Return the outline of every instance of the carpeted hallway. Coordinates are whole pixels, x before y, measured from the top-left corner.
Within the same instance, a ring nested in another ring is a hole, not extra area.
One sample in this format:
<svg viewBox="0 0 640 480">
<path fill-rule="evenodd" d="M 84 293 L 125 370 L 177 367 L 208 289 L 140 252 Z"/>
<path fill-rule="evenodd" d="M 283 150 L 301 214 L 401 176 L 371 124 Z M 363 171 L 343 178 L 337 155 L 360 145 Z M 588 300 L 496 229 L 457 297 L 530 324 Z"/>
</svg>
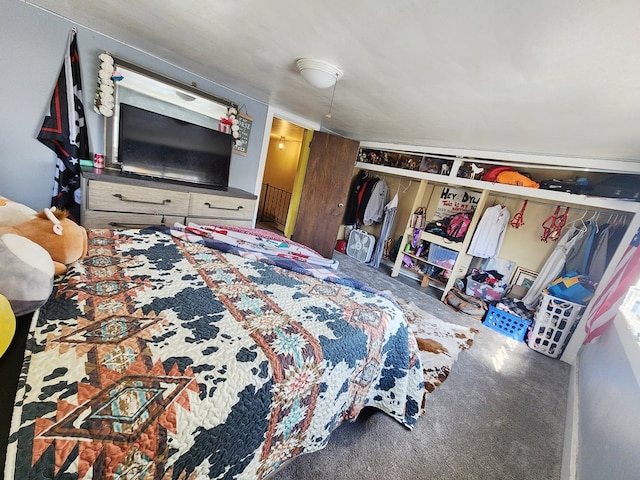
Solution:
<svg viewBox="0 0 640 480">
<path fill-rule="evenodd" d="M 409 431 L 383 413 L 373 410 L 363 411 L 355 423 L 344 424 L 333 433 L 325 450 L 300 456 L 271 476 L 268 480 L 380 479 L 429 479 L 554 480 L 560 478 L 570 365 L 529 350 L 527 346 L 485 327 L 478 321 L 449 309 L 427 289 L 421 289 L 416 281 L 403 277 L 391 278 L 385 265 L 376 270 L 336 251 L 334 258 L 340 261 L 340 270 L 380 290 L 387 290 L 448 322 L 475 327 L 480 330 L 471 349 L 460 353 L 448 379 L 427 398 L 426 411 L 413 431 Z"/>
</svg>

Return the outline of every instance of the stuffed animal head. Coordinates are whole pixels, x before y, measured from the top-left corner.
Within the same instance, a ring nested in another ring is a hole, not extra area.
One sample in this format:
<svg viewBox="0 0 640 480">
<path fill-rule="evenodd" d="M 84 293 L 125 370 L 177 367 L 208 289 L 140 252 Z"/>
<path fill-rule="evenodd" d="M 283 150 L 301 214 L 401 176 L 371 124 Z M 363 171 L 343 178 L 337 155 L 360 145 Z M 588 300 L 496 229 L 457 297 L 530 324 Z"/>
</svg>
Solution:
<svg viewBox="0 0 640 480">
<path fill-rule="evenodd" d="M 0 233 L 14 233 L 27 238 L 44 248 L 49 254 L 54 263 L 56 275 L 66 272 L 67 266 L 77 260 L 84 258 L 87 252 L 87 233 L 85 229 L 68 218 L 66 211 L 53 208 L 43 210 L 30 220 L 11 227 L 0 227 Z"/>
<path fill-rule="evenodd" d="M 22 223 L 31 219 L 37 215 L 36 211 L 27 206 L 0 196 L 0 226 L 13 226 Z"/>
</svg>

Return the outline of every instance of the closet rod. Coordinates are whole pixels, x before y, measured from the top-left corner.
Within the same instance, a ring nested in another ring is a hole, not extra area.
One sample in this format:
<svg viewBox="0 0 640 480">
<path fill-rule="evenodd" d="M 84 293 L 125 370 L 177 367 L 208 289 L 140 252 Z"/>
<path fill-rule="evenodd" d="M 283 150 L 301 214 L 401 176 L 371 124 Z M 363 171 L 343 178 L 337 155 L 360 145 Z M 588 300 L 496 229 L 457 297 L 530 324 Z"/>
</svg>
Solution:
<svg viewBox="0 0 640 480">
<path fill-rule="evenodd" d="M 521 201 L 528 200 L 528 204 L 535 204 L 543 206 L 553 206 L 560 205 L 563 207 L 570 207 L 572 211 L 595 212 L 599 212 L 608 214 L 608 212 L 614 212 L 617 214 L 626 216 L 628 215 L 632 216 L 634 212 L 622 212 L 618 210 L 603 207 L 599 208 L 595 207 L 590 208 L 578 207 L 574 207 L 573 204 L 567 204 L 559 202 L 550 201 L 546 202 L 530 199 L 526 197 L 514 196 L 510 196 L 502 194 L 490 194 L 490 197 L 497 199 L 507 199 Z"/>
</svg>

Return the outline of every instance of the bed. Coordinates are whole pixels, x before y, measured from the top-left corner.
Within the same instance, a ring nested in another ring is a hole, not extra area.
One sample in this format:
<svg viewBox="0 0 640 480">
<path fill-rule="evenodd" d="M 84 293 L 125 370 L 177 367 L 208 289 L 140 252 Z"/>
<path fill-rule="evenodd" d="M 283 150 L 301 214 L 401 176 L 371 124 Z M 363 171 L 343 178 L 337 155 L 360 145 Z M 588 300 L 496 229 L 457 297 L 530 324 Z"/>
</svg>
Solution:
<svg viewBox="0 0 640 480">
<path fill-rule="evenodd" d="M 126 479 L 265 478 L 295 456 L 323 448 L 334 429 L 345 421 L 353 421 L 364 407 L 378 408 L 411 430 L 423 410 L 424 380 L 418 346 L 400 306 L 391 298 L 337 272 L 334 263 L 301 246 L 258 231 L 178 224 L 173 229 L 157 228 L 138 230 L 90 230 L 88 255 L 57 279 L 51 298 L 34 316 L 17 391 L 5 468 L 5 479 L 56 478 Z"/>
</svg>

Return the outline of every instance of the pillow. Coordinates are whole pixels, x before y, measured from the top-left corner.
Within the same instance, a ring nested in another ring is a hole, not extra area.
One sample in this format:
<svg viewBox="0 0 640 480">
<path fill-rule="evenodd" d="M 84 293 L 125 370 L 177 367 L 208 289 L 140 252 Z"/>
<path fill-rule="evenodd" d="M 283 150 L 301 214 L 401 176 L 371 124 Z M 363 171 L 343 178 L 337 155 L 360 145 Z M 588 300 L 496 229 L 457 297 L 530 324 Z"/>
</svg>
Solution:
<svg viewBox="0 0 640 480">
<path fill-rule="evenodd" d="M 29 207 L 25 205 L 12 201 L 0 195 L 0 226 L 14 226 L 29 220 L 36 216 L 37 212 Z"/>
<path fill-rule="evenodd" d="M 20 316 L 34 311 L 46 303 L 53 289 L 54 269 L 53 261 L 45 249 L 27 238 L 11 233 L 0 235 L 0 281 L 0 294 L 7 298 L 15 315 Z"/>
</svg>

